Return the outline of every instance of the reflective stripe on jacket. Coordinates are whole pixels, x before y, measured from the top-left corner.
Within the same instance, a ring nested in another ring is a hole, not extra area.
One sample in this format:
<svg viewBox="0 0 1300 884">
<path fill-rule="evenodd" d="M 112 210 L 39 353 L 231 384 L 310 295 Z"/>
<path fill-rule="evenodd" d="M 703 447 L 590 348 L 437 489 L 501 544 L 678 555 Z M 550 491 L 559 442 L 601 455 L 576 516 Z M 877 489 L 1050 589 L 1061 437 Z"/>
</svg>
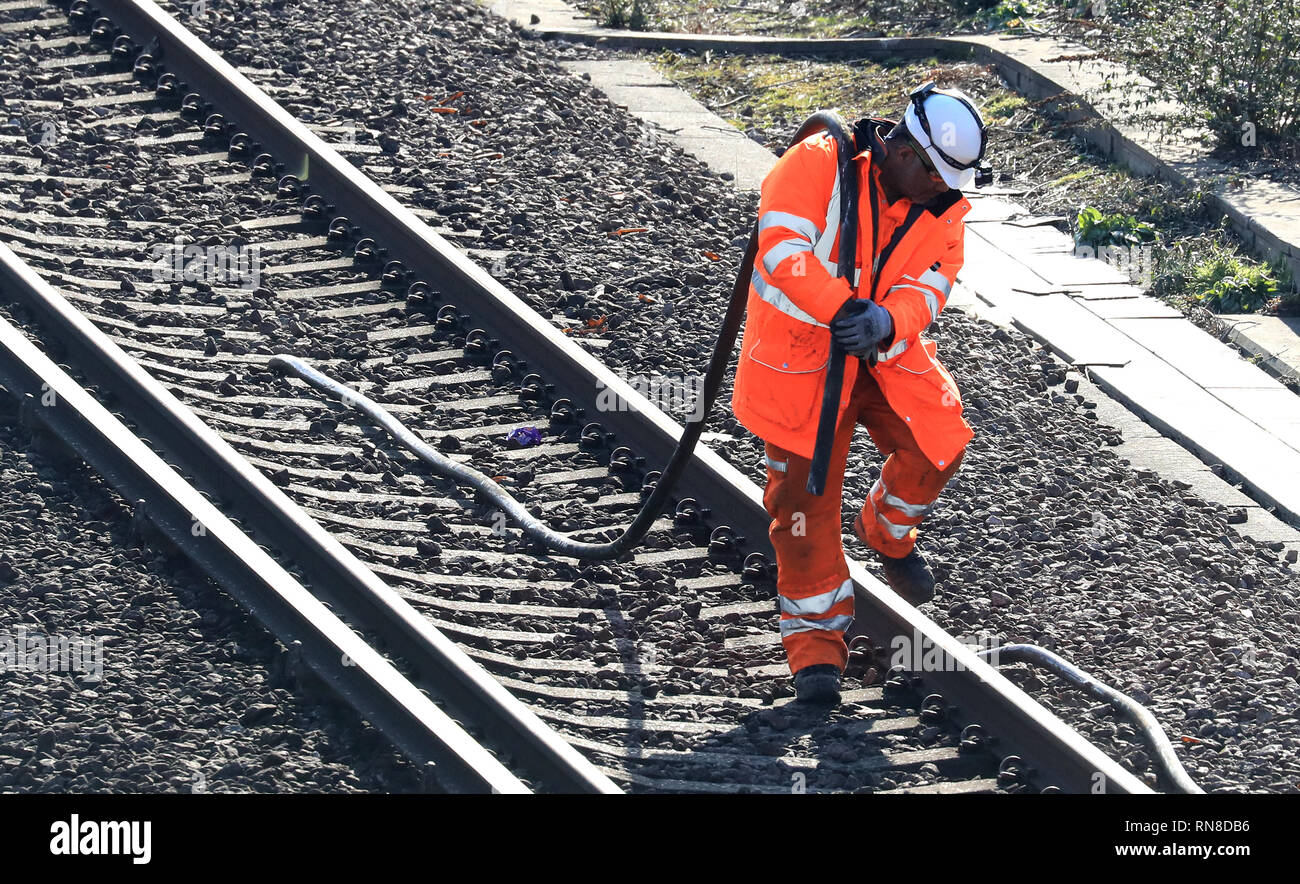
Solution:
<svg viewBox="0 0 1300 884">
<path fill-rule="evenodd" d="M 831 340 L 828 323 L 853 293 L 848 280 L 837 277 L 840 194 L 834 139 L 822 132 L 790 148 L 766 177 L 760 193 L 758 251 L 751 280 L 746 323 L 732 401 L 737 419 L 758 437 L 805 457 L 812 456 Z M 942 469 L 974 435 L 963 418 L 959 390 L 937 358 L 935 344 L 920 335 L 941 313 L 963 261 L 964 217 L 971 205 L 958 191 L 951 191 L 932 208 L 921 213 L 901 238 L 880 273 L 875 299 L 892 315 L 896 334 L 872 371 L 892 409 L 908 423 L 923 454 Z M 864 150 L 855 159 L 860 182 L 857 269 L 860 297 L 871 297 L 870 253 L 873 236 L 868 184 L 872 155 Z M 840 406 L 842 419 L 858 371 L 867 363 L 848 358 Z"/>
</svg>

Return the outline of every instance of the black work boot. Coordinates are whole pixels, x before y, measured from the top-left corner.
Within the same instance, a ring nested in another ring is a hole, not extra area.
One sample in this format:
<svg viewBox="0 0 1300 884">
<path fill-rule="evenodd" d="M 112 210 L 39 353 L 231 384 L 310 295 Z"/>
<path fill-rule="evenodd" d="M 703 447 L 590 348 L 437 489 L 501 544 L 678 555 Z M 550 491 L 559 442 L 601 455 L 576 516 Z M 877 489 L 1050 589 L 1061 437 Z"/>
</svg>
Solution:
<svg viewBox="0 0 1300 884">
<path fill-rule="evenodd" d="M 832 664 L 815 664 L 801 669 L 795 674 L 794 679 L 797 701 L 802 703 L 833 706 L 840 702 L 840 669 Z"/>
<path fill-rule="evenodd" d="M 915 548 L 904 558 L 892 558 L 878 552 L 877 554 L 884 567 L 886 581 L 893 591 L 915 606 L 931 600 L 934 594 L 935 580 L 924 559 Z"/>
</svg>

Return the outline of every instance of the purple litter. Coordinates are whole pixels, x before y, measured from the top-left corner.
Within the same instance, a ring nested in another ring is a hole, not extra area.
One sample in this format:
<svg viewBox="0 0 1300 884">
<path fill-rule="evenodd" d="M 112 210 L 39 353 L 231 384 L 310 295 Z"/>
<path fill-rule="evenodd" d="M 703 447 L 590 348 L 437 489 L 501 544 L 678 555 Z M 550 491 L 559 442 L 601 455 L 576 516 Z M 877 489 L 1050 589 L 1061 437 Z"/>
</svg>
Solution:
<svg viewBox="0 0 1300 884">
<path fill-rule="evenodd" d="M 543 440 L 543 434 L 536 427 L 529 426 L 517 428 L 511 431 L 507 437 L 507 442 L 512 442 L 522 447 L 540 444 Z"/>
</svg>

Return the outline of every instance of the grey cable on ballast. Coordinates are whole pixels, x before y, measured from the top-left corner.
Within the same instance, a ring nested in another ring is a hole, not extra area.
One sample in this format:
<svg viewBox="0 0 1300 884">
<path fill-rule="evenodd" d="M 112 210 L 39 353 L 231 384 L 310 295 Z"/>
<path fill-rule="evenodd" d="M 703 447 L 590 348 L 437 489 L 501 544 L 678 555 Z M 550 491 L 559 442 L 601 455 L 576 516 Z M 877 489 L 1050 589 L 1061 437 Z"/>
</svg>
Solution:
<svg viewBox="0 0 1300 884">
<path fill-rule="evenodd" d="M 1170 741 L 1155 717 L 1143 706 L 1125 694 L 1102 683 L 1094 677 L 1045 648 L 1029 644 L 1009 644 L 1000 647 L 978 651 L 978 655 L 998 662 L 1023 662 L 1051 670 L 1077 687 L 1110 704 L 1112 708 L 1126 716 L 1138 729 L 1160 768 L 1179 791 L 1191 794 L 1204 794 L 1204 790 L 1193 781 L 1177 757 Z"/>
<path fill-rule="evenodd" d="M 583 559 L 614 559 L 636 545 L 648 532 L 666 504 L 671 491 L 690 460 L 723 381 L 744 317 L 753 267 L 758 247 L 758 225 L 753 226 L 704 380 L 702 402 L 698 417 L 686 423 L 672 456 L 633 521 L 617 539 L 603 543 L 585 542 L 555 531 L 530 514 L 523 505 L 492 479 L 468 466 L 457 463 L 437 452 L 377 403 L 292 356 L 276 355 L 267 364 L 279 372 L 295 376 L 314 388 L 361 411 L 407 449 L 443 475 L 469 485 L 500 507 L 530 538 L 557 553 Z M 842 155 L 848 153 L 849 137 L 842 119 L 835 112 L 817 111 L 802 124 L 791 141 L 792 146 L 817 131 L 826 130 L 837 140 Z"/>
</svg>

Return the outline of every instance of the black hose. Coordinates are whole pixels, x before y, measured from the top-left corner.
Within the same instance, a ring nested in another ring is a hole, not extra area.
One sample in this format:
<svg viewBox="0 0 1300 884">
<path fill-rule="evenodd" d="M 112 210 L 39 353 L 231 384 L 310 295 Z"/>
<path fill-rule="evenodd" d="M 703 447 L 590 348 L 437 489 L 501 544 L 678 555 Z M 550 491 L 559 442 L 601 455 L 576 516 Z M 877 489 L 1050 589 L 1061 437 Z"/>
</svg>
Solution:
<svg viewBox="0 0 1300 884">
<path fill-rule="evenodd" d="M 837 142 L 837 159 L 839 179 L 841 186 L 841 214 L 839 230 L 839 249 L 838 276 L 847 277 L 852 287 L 856 256 L 857 220 L 857 180 L 853 167 L 853 158 L 856 153 L 842 118 L 833 112 L 821 111 L 815 113 L 803 124 L 792 143 L 797 143 L 812 132 L 804 133 L 810 124 L 826 129 Z M 832 341 L 810 468 L 805 491 L 815 496 L 821 496 L 826 486 L 842 391 L 847 353 Z"/>
<path fill-rule="evenodd" d="M 686 423 L 673 455 L 630 526 L 616 539 L 601 543 L 585 542 L 547 527 L 494 480 L 469 466 L 455 462 L 432 448 L 381 406 L 351 388 L 328 377 L 294 356 L 278 355 L 269 360 L 268 366 L 285 374 L 296 376 L 316 389 L 364 413 L 394 439 L 442 475 L 468 485 L 497 506 L 530 538 L 556 553 L 582 559 L 615 559 L 641 541 L 663 510 L 671 492 L 690 459 L 721 387 L 744 316 L 758 243 L 757 223 L 752 230 L 705 378 L 702 408 L 698 410 L 699 417 Z M 823 129 L 829 129 L 841 144 L 841 157 L 846 153 L 842 146 L 848 143 L 842 119 L 832 112 L 820 111 L 808 117 L 791 141 L 792 145 Z"/>
<path fill-rule="evenodd" d="M 1094 677 L 1055 654 L 1039 646 L 1027 644 L 1010 644 L 996 648 L 979 651 L 979 655 L 998 662 L 1023 662 L 1051 670 L 1069 682 L 1111 705 L 1113 709 L 1127 717 L 1141 733 L 1156 762 L 1172 784 L 1182 793 L 1203 794 L 1203 790 L 1192 780 L 1177 757 L 1165 733 L 1153 715 L 1144 707 L 1128 696 L 1100 682 Z"/>
<path fill-rule="evenodd" d="M 809 474 L 805 485 L 807 493 L 820 497 L 824 492 L 828 475 L 843 383 L 847 353 L 832 342 L 830 352 L 813 453 L 810 463 Z"/>
</svg>

